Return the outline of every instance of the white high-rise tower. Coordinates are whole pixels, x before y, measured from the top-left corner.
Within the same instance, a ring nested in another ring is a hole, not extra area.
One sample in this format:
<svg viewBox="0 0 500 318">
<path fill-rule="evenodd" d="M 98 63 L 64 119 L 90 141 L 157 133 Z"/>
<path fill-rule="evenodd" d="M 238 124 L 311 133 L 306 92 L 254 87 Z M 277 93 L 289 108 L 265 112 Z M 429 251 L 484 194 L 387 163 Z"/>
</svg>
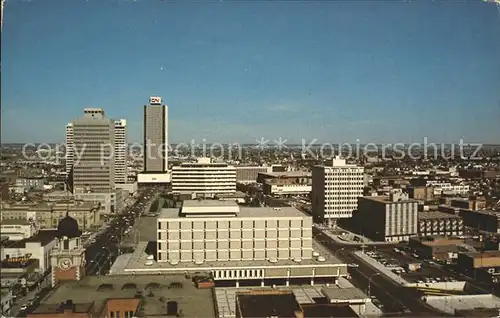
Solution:
<svg viewBox="0 0 500 318">
<path fill-rule="evenodd" d="M 69 174 L 73 166 L 74 151 L 73 149 L 74 143 L 73 128 L 73 124 L 69 122 L 66 126 L 66 141 L 65 139 L 66 145 L 65 144 L 66 149 L 66 153 L 65 155 L 66 163 L 66 173 Z"/>
<path fill-rule="evenodd" d="M 364 180 L 364 168 L 353 164 L 346 164 L 345 160 L 337 157 L 331 161 L 331 166 L 317 166 L 312 169 L 312 213 L 317 220 L 328 223 L 329 226 L 334 226 L 337 219 L 346 218 L 351 218 L 353 211 L 357 209 L 358 201 L 358 197 L 363 196 Z"/>
</svg>

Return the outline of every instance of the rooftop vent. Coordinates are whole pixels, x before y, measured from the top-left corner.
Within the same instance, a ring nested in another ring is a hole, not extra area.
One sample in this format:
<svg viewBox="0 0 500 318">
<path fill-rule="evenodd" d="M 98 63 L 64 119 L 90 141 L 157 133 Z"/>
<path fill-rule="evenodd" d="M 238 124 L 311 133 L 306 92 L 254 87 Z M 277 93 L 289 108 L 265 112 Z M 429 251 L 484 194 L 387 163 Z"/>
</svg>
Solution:
<svg viewBox="0 0 500 318">
<path fill-rule="evenodd" d="M 302 258 L 294 258 L 293 261 L 297 263 L 298 263 L 302 262 Z"/>
<path fill-rule="evenodd" d="M 270 261 L 268 262 L 273 263 L 277 263 L 277 259 L 276 258 L 272 258 L 268 260 Z"/>
<path fill-rule="evenodd" d="M 325 262 L 326 260 L 324 256 L 318 256 L 317 259 L 318 262 Z"/>
</svg>

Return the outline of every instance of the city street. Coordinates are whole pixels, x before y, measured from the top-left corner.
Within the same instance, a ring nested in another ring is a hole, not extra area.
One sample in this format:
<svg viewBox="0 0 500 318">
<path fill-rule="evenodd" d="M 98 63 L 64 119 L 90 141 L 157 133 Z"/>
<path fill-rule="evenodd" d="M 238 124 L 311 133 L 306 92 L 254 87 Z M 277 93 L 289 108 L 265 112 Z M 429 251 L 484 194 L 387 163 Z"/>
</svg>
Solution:
<svg viewBox="0 0 500 318">
<path fill-rule="evenodd" d="M 334 241 L 327 235 L 322 233 L 317 229 L 313 229 L 313 233 L 318 241 L 326 247 L 339 259 L 347 263 L 354 263 L 360 266 L 355 268 L 350 268 L 350 273 L 356 286 L 378 299 L 383 306 L 383 311 L 390 313 L 407 313 L 411 312 L 412 316 L 429 317 L 445 316 L 434 310 L 420 299 L 421 293 L 414 289 L 403 287 L 384 276 L 365 263 L 361 262 L 354 256 L 352 252 L 361 248 L 354 246 L 342 245 Z"/>
<path fill-rule="evenodd" d="M 141 192 L 135 203 L 126 209 L 124 213 L 112 219 L 105 231 L 101 232 L 95 239 L 95 242 L 90 244 L 87 248 L 85 253 L 86 261 L 86 275 L 104 275 L 108 272 L 116 258 L 120 254 L 119 245 L 127 228 L 134 225 L 136 217 L 137 219 L 155 198 L 158 189 L 154 188 L 150 188 Z"/>
</svg>

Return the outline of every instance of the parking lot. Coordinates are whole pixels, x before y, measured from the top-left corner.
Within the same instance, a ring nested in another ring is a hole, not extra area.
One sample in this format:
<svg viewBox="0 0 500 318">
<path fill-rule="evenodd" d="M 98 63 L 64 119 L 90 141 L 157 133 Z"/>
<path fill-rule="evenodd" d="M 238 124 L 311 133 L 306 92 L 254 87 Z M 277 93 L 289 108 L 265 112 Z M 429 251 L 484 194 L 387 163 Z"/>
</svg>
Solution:
<svg viewBox="0 0 500 318">
<path fill-rule="evenodd" d="M 419 259 L 409 251 L 405 251 L 402 249 L 396 248 L 388 249 L 379 249 L 372 251 L 367 251 L 366 254 L 374 259 L 396 274 L 410 283 L 427 283 L 450 282 L 457 282 L 461 278 L 440 268 L 438 264 L 431 261 Z"/>
</svg>

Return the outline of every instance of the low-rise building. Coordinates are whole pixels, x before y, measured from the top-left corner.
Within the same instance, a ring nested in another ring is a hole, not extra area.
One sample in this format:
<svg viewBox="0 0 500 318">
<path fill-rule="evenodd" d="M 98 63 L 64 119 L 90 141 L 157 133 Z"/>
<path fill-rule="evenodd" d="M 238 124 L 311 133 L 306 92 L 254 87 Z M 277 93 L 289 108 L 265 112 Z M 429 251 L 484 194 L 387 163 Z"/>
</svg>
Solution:
<svg viewBox="0 0 500 318">
<path fill-rule="evenodd" d="M 475 270 L 485 268 L 496 268 L 500 267 L 500 251 L 495 251 L 473 252 L 463 253 L 459 253 L 457 263 L 458 268 L 465 273 L 472 274 L 471 277 Z"/>
<path fill-rule="evenodd" d="M 30 221 L 25 219 L 6 219 L 1 221 L 1 227 L 0 232 L 3 234 L 1 235 L 9 238 L 7 239 L 13 241 L 26 239 L 34 235 L 38 232 L 39 228 L 38 224 L 34 221 Z"/>
<path fill-rule="evenodd" d="M 409 241 L 409 246 L 416 251 L 419 256 L 424 259 L 432 259 L 441 260 L 445 261 L 450 262 L 457 259 L 459 250 L 459 246 L 463 245 L 462 240 L 456 239 L 450 239 L 443 237 L 412 237 Z"/>
<path fill-rule="evenodd" d="M 460 217 L 462 218 L 465 226 L 473 228 L 482 231 L 492 233 L 500 233 L 500 212 L 489 210 L 480 210 L 480 211 L 465 209 L 460 209 L 459 212 Z"/>
<path fill-rule="evenodd" d="M 236 166 L 236 182 L 244 184 L 255 183 L 257 182 L 257 178 L 260 172 L 261 173 L 271 172 L 270 169 L 272 167 L 262 166 Z"/>
<path fill-rule="evenodd" d="M 33 259 L 39 260 L 38 261 L 39 266 L 38 271 L 43 272 L 47 271 L 50 267 L 50 252 L 56 244 L 56 231 L 50 230 L 40 230 L 37 234 L 27 239 L 15 241 L 7 241 L 3 243 L 3 255 L 4 259 L 1 261 L 18 262 L 26 262 Z"/>
<path fill-rule="evenodd" d="M 310 193 L 312 188 L 312 176 L 311 172 L 301 171 L 288 171 L 284 172 L 273 172 L 259 173 L 257 180 L 263 185 L 263 191 L 265 194 L 277 196 L 306 195 Z"/>
<path fill-rule="evenodd" d="M 304 313 L 293 292 L 280 290 L 275 291 L 269 290 L 264 291 L 238 292 L 236 296 L 236 318 L 272 317 L 304 318 Z"/>
<path fill-rule="evenodd" d="M 67 281 L 56 286 L 48 296 L 44 298 L 39 306 L 26 316 L 31 318 L 66 317 L 82 318 L 87 317 L 112 317 L 116 318 L 135 317 L 216 317 L 212 289 L 198 289 L 194 287 L 191 280 L 181 275 L 141 275 L 102 276 L 87 276 L 78 281 Z"/>
<path fill-rule="evenodd" d="M 396 189 L 391 192 L 390 196 L 378 196 L 360 197 L 358 203 L 358 211 L 354 212 L 353 220 L 363 234 L 376 240 L 383 241 L 392 241 L 396 242 L 406 240 L 418 234 L 418 201 L 409 198 L 407 193 L 402 192 L 400 189 Z"/>
<path fill-rule="evenodd" d="M 428 212 L 422 212 L 418 213 L 418 223 L 419 221 L 418 232 L 419 236 L 459 236 L 463 235 L 464 229 L 464 225 L 463 220 L 459 216 L 437 211 L 432 211 Z"/>
<path fill-rule="evenodd" d="M 12 220 L 26 221 L 34 221 L 42 229 L 51 229 L 56 228 L 59 220 L 64 217 L 67 213 L 78 221 L 80 227 L 84 229 L 101 226 L 103 222 L 100 217 L 100 204 L 98 203 L 71 200 L 69 201 L 47 202 L 43 202 L 23 204 L 14 203 L 10 204 L 6 203 L 2 204 L 2 221 L 12 222 Z"/>
<path fill-rule="evenodd" d="M 440 180 L 429 180 L 426 182 L 426 186 L 432 186 L 434 189 L 434 195 L 438 196 L 439 195 L 468 195 L 470 191 L 470 189 L 469 185 L 461 184 L 453 184 L 449 182 Z"/>
<path fill-rule="evenodd" d="M 45 183 L 45 179 L 42 177 L 22 177 L 16 179 L 16 186 L 28 189 L 33 189 L 42 190 Z"/>
<path fill-rule="evenodd" d="M 424 186 L 413 186 L 407 188 L 408 190 L 409 197 L 416 200 L 429 201 L 435 200 L 434 199 L 434 188 L 431 186 L 428 187 Z"/>
</svg>

